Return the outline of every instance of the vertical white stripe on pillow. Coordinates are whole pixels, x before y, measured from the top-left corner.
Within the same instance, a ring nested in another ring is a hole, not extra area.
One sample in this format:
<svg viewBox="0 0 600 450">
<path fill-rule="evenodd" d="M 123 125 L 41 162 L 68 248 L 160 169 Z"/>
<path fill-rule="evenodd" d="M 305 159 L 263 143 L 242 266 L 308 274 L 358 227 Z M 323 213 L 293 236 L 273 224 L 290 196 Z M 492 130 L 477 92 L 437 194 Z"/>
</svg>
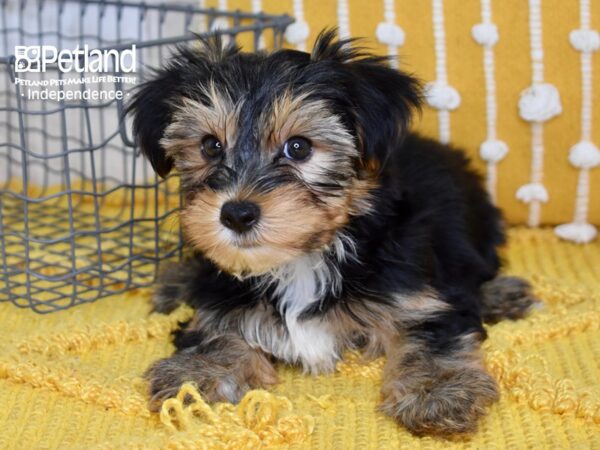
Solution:
<svg viewBox="0 0 600 450">
<path fill-rule="evenodd" d="M 348 0 L 338 0 L 337 5 L 338 27 L 339 35 L 340 39 L 345 39 L 350 37 L 349 15 L 349 11 Z"/>
<path fill-rule="evenodd" d="M 384 20 L 377 25 L 376 32 L 376 36 L 379 42 L 388 46 L 388 51 L 390 66 L 394 68 L 398 68 L 398 47 L 403 45 L 405 38 L 404 30 L 395 23 L 396 19 L 395 7 L 394 0 L 383 0 L 384 12 Z"/>
<path fill-rule="evenodd" d="M 460 104 L 461 99 L 459 94 L 456 89 L 448 84 L 446 64 L 446 43 L 444 25 L 443 0 L 433 0 L 433 10 L 432 14 L 436 63 L 436 80 L 427 84 L 425 88 L 425 94 L 427 102 L 430 106 L 438 110 L 439 141 L 443 143 L 449 143 L 450 139 L 450 111 L 456 109 Z"/>
<path fill-rule="evenodd" d="M 496 127 L 497 119 L 497 110 L 496 93 L 494 47 L 498 40 L 498 33 L 496 25 L 492 21 L 492 17 L 491 0 L 481 0 L 481 12 L 482 22 L 472 27 L 472 35 L 475 41 L 483 47 L 483 67 L 485 80 L 486 94 L 486 121 L 487 133 L 486 140 L 480 145 L 480 156 L 487 162 L 487 172 L 486 181 L 487 189 L 492 200 L 496 203 L 496 192 L 497 176 L 496 167 L 497 163 L 505 157 L 508 151 L 508 147 L 506 143 L 497 139 Z"/>
<path fill-rule="evenodd" d="M 262 11 L 262 0 L 252 0 L 252 9 L 253 13 L 258 13 Z"/>
<path fill-rule="evenodd" d="M 590 19 L 591 9 L 589 0 L 580 0 L 580 29 L 570 32 L 570 42 L 575 49 L 581 52 L 582 101 L 581 112 L 581 140 L 570 149 L 568 158 L 572 165 L 580 169 L 576 194 L 574 220 L 570 223 L 560 225 L 555 228 L 555 232 L 559 237 L 581 243 L 591 242 L 597 236 L 597 228 L 587 222 L 590 186 L 589 185 L 590 169 L 600 165 L 600 150 L 592 141 L 592 57 L 592 53 L 600 48 L 600 35 L 598 31 L 590 29 Z"/>
<path fill-rule="evenodd" d="M 224 16 L 218 16 L 212 23 L 211 27 L 211 31 L 222 29 L 223 30 L 229 29 L 231 25 L 229 20 Z M 227 11 L 228 7 L 227 0 L 218 0 L 217 9 L 221 11 Z M 229 43 L 230 39 L 229 35 L 223 35 L 223 45 L 227 45 Z"/>
<path fill-rule="evenodd" d="M 284 36 L 285 40 L 291 44 L 295 45 L 298 50 L 302 51 L 306 51 L 306 45 L 310 30 L 309 26 L 304 17 L 304 7 L 303 0 L 293 0 L 293 15 L 296 21 L 287 27 Z"/>
<path fill-rule="evenodd" d="M 541 0 L 529 0 L 529 26 L 532 67 L 532 85 L 522 92 L 519 102 L 519 109 L 521 117 L 531 123 L 532 137 L 532 156 L 530 182 L 520 187 L 515 194 L 518 199 L 529 204 L 529 210 L 528 225 L 534 227 L 540 224 L 541 203 L 547 202 L 549 197 L 546 188 L 542 183 L 543 177 L 543 161 L 544 153 L 543 130 L 543 122 L 549 120 L 562 112 L 562 108 L 558 91 L 553 85 L 544 82 L 543 48 L 542 37 Z"/>
<path fill-rule="evenodd" d="M 252 0 L 252 12 L 254 13 L 258 13 L 262 12 L 262 0 Z M 264 35 L 265 34 L 261 33 L 259 38 L 258 45 L 258 49 L 262 49 L 265 48 L 265 44 Z"/>
<path fill-rule="evenodd" d="M 206 32 L 208 28 L 208 24 L 207 15 L 205 14 L 199 14 L 199 21 L 198 25 L 199 29 L 198 31 L 202 32 Z M 207 9 L 207 0 L 198 0 L 200 9 Z"/>
</svg>

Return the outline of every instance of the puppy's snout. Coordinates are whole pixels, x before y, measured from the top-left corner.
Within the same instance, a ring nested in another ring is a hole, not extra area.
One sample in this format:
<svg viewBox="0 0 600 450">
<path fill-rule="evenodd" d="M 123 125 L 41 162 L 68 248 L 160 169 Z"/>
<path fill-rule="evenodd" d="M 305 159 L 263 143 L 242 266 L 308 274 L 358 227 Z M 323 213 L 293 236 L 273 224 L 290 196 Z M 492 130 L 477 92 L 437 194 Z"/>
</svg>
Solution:
<svg viewBox="0 0 600 450">
<path fill-rule="evenodd" d="M 257 223 L 260 216 L 260 207 L 255 203 L 247 201 L 230 201 L 223 204 L 221 209 L 220 220 L 223 225 L 230 229 L 240 233 L 248 231 Z"/>
</svg>

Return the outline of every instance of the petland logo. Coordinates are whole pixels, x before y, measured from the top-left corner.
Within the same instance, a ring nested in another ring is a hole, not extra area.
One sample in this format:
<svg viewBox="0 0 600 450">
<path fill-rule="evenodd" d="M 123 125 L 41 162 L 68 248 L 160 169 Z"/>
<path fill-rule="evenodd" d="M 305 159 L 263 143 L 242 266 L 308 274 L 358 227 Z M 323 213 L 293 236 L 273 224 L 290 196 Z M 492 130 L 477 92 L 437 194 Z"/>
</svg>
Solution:
<svg viewBox="0 0 600 450">
<path fill-rule="evenodd" d="M 55 64 L 61 72 L 66 73 L 74 71 L 80 73 L 122 72 L 127 73 L 136 72 L 136 46 L 132 45 L 130 49 L 118 51 L 113 49 L 109 50 L 89 49 L 86 44 L 81 50 L 78 45 L 74 50 L 64 49 L 59 51 L 56 47 L 48 45 L 40 46 L 15 46 L 15 72 L 46 72 L 47 66 Z"/>
</svg>

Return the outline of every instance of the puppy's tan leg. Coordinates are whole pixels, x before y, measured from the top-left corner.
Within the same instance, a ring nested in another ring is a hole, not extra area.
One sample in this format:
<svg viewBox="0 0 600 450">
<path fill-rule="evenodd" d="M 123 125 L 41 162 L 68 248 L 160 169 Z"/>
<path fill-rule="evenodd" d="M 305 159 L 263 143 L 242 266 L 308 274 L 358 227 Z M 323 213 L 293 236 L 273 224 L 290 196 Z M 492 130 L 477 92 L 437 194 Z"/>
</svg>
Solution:
<svg viewBox="0 0 600 450">
<path fill-rule="evenodd" d="M 184 382 L 195 382 L 200 391 L 209 402 L 221 401 L 238 402 L 246 391 L 252 388 L 264 387 L 278 382 L 276 371 L 265 354 L 251 347 L 236 333 L 223 333 L 202 340 L 199 344 L 184 349 L 167 358 L 158 361 L 149 368 L 145 375 L 150 384 L 150 408 L 157 411 L 164 400 L 177 394 L 180 387 Z"/>
<path fill-rule="evenodd" d="M 382 410 L 397 420 L 410 431 L 416 434 L 426 434 L 451 435 L 475 431 L 479 419 L 485 412 L 488 406 L 498 398 L 496 383 L 483 367 L 478 350 L 479 340 L 475 334 L 467 334 L 457 338 L 452 348 L 444 352 L 435 351 L 425 340 L 409 336 L 407 342 L 397 350 L 388 353 L 388 360 L 384 372 L 384 381 L 382 389 L 384 400 L 381 406 Z"/>
<path fill-rule="evenodd" d="M 483 367 L 479 346 L 485 335 L 478 309 L 478 297 L 468 292 L 449 292 L 446 299 L 434 291 L 427 291 L 419 295 L 398 296 L 395 303 L 387 306 L 388 310 L 378 312 L 382 319 L 373 323 L 384 337 L 383 346 L 387 357 L 382 388 L 383 401 L 381 409 L 415 434 L 436 434 L 445 436 L 473 431 L 487 407 L 498 398 L 496 383 Z"/>
</svg>

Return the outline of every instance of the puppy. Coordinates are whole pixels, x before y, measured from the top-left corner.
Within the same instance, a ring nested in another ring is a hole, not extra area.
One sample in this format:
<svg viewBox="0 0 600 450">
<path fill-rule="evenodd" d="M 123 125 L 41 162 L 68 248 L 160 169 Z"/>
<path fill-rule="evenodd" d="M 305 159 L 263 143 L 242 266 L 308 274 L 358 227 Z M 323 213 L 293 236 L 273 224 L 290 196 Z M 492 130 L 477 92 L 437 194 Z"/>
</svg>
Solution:
<svg viewBox="0 0 600 450">
<path fill-rule="evenodd" d="M 157 174 L 164 177 L 173 169 L 179 176 L 183 202 L 179 220 L 187 243 L 194 251 L 194 256 L 164 272 L 154 295 L 154 309 L 167 314 L 182 302 L 195 307 L 196 315 L 175 334 L 176 354 L 155 363 L 147 372 L 152 406 L 157 409 L 163 400 L 176 394 L 182 382 L 193 381 L 209 401 L 237 402 L 247 390 L 277 383 L 274 360 L 296 365 L 313 374 L 332 372 L 346 349 L 361 349 L 370 357 L 385 355 L 381 409 L 414 433 L 448 435 L 473 431 L 487 407 L 498 398 L 497 384 L 483 367 L 479 347 L 486 334 L 481 322 L 521 317 L 533 302 L 528 282 L 517 278 L 499 276 L 498 246 L 505 241 L 501 219 L 463 153 L 407 131 L 413 110 L 419 106 L 421 93 L 415 78 L 390 68 L 385 59 L 352 47 L 351 41 L 337 41 L 333 30 L 320 34 L 311 54 L 292 50 L 253 54 L 211 40 L 181 50 L 140 89 L 129 107 L 134 116 L 134 133 Z"/>
</svg>

